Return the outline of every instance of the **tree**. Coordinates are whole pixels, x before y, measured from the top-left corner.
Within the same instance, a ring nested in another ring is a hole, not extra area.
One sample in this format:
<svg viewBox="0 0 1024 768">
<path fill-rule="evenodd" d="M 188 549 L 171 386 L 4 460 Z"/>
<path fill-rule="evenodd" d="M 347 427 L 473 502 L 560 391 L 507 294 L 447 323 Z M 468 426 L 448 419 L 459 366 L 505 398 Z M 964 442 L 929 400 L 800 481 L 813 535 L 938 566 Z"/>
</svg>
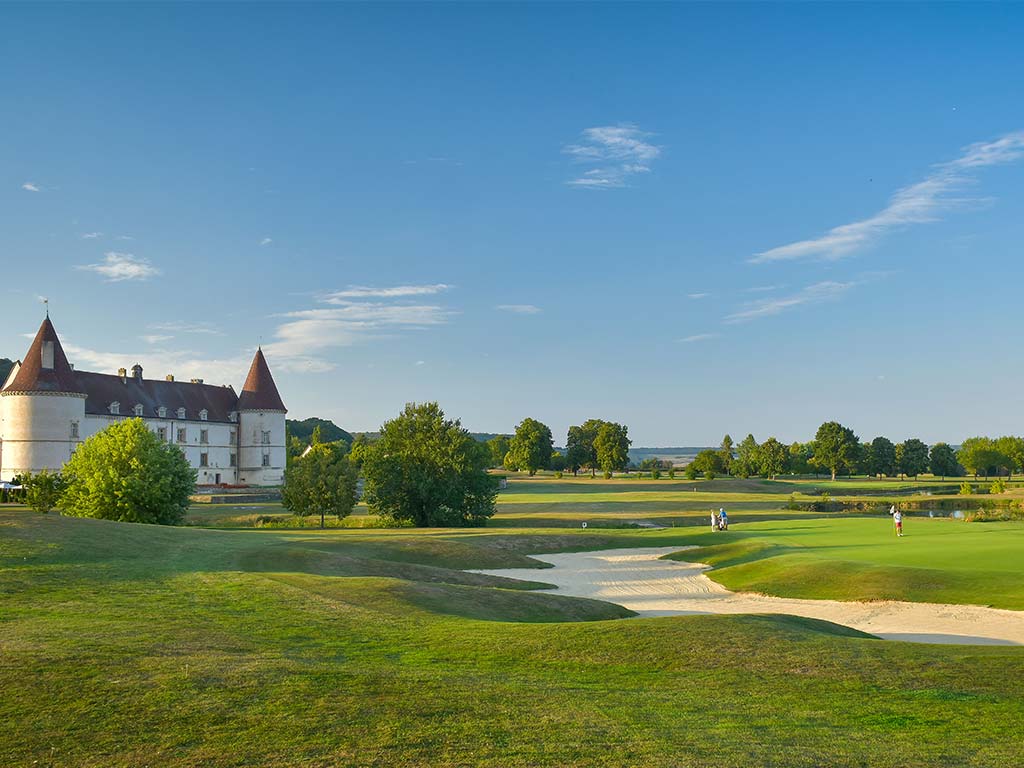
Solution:
<svg viewBox="0 0 1024 768">
<path fill-rule="evenodd" d="M 830 470 L 833 482 L 838 472 L 854 461 L 859 441 L 853 431 L 837 422 L 824 422 L 818 429 L 814 442 L 814 456 L 819 465 Z"/>
<path fill-rule="evenodd" d="M 68 485 L 60 501 L 64 515 L 122 521 L 173 525 L 181 522 L 189 505 L 189 497 L 195 489 L 196 472 L 189 464 L 180 448 L 164 442 L 148 429 L 141 419 L 135 418 L 115 423 L 81 443 L 63 469 Z"/>
<path fill-rule="evenodd" d="M 770 479 L 774 479 L 785 470 L 788 456 L 787 448 L 774 437 L 769 437 L 760 447 L 758 454 L 760 461 L 760 472 Z"/>
<path fill-rule="evenodd" d="M 737 448 L 737 457 L 732 466 L 734 474 L 744 478 L 760 473 L 760 460 L 758 454 L 759 446 L 752 434 L 748 434 L 741 442 Z"/>
<path fill-rule="evenodd" d="M 879 436 L 872 441 L 870 451 L 869 474 L 877 476 L 895 476 L 897 467 L 895 446 L 889 439 Z"/>
<path fill-rule="evenodd" d="M 727 474 L 730 474 L 732 470 L 732 465 L 734 458 L 734 444 L 730 435 L 726 434 L 723 438 L 719 449 L 719 453 L 722 460 L 723 471 Z"/>
<path fill-rule="evenodd" d="M 598 465 L 597 457 L 594 443 L 600 428 L 604 422 L 597 419 L 590 419 L 579 426 L 570 426 L 567 435 L 567 467 L 571 468 L 575 476 L 580 468 L 589 468 L 593 475 Z"/>
<path fill-rule="evenodd" d="M 60 498 L 66 487 L 66 481 L 60 473 L 43 469 L 38 474 L 26 473 L 20 478 L 26 504 L 35 512 L 45 514 L 58 505 Z"/>
<path fill-rule="evenodd" d="M 348 459 L 350 463 L 358 469 L 361 469 L 371 446 L 371 443 L 366 433 L 359 433 L 354 438 L 348 453 Z"/>
<path fill-rule="evenodd" d="M 898 471 L 907 476 L 916 477 L 927 470 L 929 459 L 928 446 L 919 439 L 911 438 L 896 446 L 896 457 Z"/>
<path fill-rule="evenodd" d="M 597 457 L 598 464 L 605 473 L 625 469 L 628 465 L 629 460 L 628 453 L 631 441 L 628 437 L 628 428 L 621 424 L 605 422 L 600 427 L 594 441 L 594 447 Z"/>
<path fill-rule="evenodd" d="M 566 461 L 565 456 L 561 453 L 556 451 L 552 455 L 550 461 L 549 468 L 556 472 L 562 472 L 566 467 Z"/>
<path fill-rule="evenodd" d="M 418 526 L 461 526 L 482 524 L 494 514 L 499 481 L 486 473 L 490 457 L 488 448 L 474 439 L 458 420 L 448 420 L 437 403 L 407 404 L 400 415 L 382 426 L 380 439 L 373 445 L 364 464 L 365 498 L 373 513 L 401 521 L 410 521 Z"/>
<path fill-rule="evenodd" d="M 310 445 L 315 446 L 319 445 L 323 442 L 322 439 L 322 432 L 321 425 L 317 424 L 313 429 L 310 440 Z"/>
<path fill-rule="evenodd" d="M 545 469 L 549 467 L 551 456 L 553 452 L 553 440 L 551 431 L 546 425 L 532 418 L 525 418 L 516 428 L 515 434 L 509 442 L 509 451 L 515 464 L 519 470 L 527 470 L 530 476 L 535 475 L 538 469 Z"/>
<path fill-rule="evenodd" d="M 957 454 L 957 458 L 962 465 L 977 478 L 978 474 L 983 474 L 987 477 L 993 472 L 998 472 L 1000 468 L 1012 466 L 1012 460 L 997 450 L 995 441 L 986 437 L 974 437 L 964 440 Z"/>
<path fill-rule="evenodd" d="M 486 443 L 490 452 L 490 467 L 499 467 L 503 466 L 505 457 L 509 450 L 509 438 L 505 435 L 497 435 Z"/>
<path fill-rule="evenodd" d="M 930 453 L 930 470 L 933 475 L 941 476 L 944 481 L 947 476 L 955 476 L 959 474 L 959 465 L 954 452 L 948 444 L 941 442 L 932 446 Z"/>
<path fill-rule="evenodd" d="M 719 452 L 711 449 L 706 449 L 699 452 L 693 460 L 687 467 L 688 469 L 692 467 L 695 472 L 706 475 L 710 474 L 713 475 L 723 471 L 722 464 L 722 459 Z"/>
<path fill-rule="evenodd" d="M 340 519 L 349 515 L 356 502 L 357 469 L 346 454 L 343 443 L 314 443 L 310 451 L 304 456 L 293 462 L 285 471 L 282 498 L 283 506 L 297 516 L 302 517 L 320 515 L 320 528 L 325 528 L 325 515 L 332 514 Z"/>
<path fill-rule="evenodd" d="M 791 473 L 799 475 L 810 473 L 811 469 L 809 461 L 812 455 L 810 445 L 794 442 L 789 448 L 789 468 Z"/>
<path fill-rule="evenodd" d="M 999 437 L 995 442 L 995 446 L 997 451 L 1010 460 L 1010 464 L 1009 471 L 1012 477 L 1013 471 L 1024 470 L 1024 438 L 1009 436 Z"/>
</svg>

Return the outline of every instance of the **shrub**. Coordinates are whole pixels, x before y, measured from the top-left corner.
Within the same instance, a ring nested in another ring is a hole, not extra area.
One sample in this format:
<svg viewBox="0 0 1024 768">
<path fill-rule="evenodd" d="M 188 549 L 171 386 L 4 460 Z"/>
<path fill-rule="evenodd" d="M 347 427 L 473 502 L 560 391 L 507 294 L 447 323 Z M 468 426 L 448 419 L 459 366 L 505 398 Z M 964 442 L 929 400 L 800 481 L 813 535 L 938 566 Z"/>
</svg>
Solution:
<svg viewBox="0 0 1024 768">
<path fill-rule="evenodd" d="M 1002 478 L 998 478 L 992 482 L 989 490 L 990 494 L 1001 494 L 1006 492 L 1006 483 Z"/>
<path fill-rule="evenodd" d="M 556 479 L 562 479 L 563 477 L 563 472 L 561 471 L 555 471 L 554 475 Z"/>
<path fill-rule="evenodd" d="M 60 497 L 66 486 L 66 482 L 60 473 L 52 472 L 43 468 L 38 474 L 26 473 L 20 482 L 23 487 L 25 502 L 35 512 L 46 514 L 58 504 Z"/>
<path fill-rule="evenodd" d="M 656 468 L 651 471 L 651 478 L 655 480 L 660 479 L 661 474 L 659 469 Z"/>
<path fill-rule="evenodd" d="M 959 490 L 959 495 L 972 495 L 974 491 L 973 487 L 970 482 L 965 481 L 961 482 Z"/>
<path fill-rule="evenodd" d="M 604 479 L 608 480 L 612 478 L 612 472 L 608 470 L 605 470 L 603 474 Z"/>
<path fill-rule="evenodd" d="M 691 464 L 686 467 L 684 471 L 684 475 L 687 480 L 696 480 L 698 476 L 697 469 Z"/>
<path fill-rule="evenodd" d="M 673 481 L 676 477 L 676 473 L 675 469 L 670 469 L 668 472 L 668 478 Z"/>
</svg>

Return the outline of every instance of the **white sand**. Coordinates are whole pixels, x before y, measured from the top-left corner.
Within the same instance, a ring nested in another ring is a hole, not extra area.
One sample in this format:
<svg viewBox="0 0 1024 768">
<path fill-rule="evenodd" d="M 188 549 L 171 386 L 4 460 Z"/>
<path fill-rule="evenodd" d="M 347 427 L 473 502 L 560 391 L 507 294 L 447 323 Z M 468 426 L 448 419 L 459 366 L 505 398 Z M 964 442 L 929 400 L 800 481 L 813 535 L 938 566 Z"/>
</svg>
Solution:
<svg viewBox="0 0 1024 768">
<path fill-rule="evenodd" d="M 1024 645 L 1024 612 L 973 606 L 889 601 L 859 602 L 781 598 L 748 593 L 734 593 L 705 576 L 706 565 L 657 559 L 664 555 L 688 548 L 658 547 L 544 555 L 534 558 L 556 566 L 551 569 L 506 569 L 474 572 L 555 584 L 560 594 L 597 599 L 619 604 L 643 616 L 661 616 L 691 614 L 787 614 L 824 620 L 848 626 L 886 639 L 934 643 Z"/>
</svg>

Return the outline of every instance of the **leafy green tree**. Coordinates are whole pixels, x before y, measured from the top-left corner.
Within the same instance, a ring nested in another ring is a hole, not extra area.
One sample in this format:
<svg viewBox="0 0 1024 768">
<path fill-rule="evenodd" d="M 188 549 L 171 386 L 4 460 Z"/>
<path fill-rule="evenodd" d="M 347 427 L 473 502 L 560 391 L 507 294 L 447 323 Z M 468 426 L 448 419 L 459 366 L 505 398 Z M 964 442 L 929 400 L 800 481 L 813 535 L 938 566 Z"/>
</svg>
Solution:
<svg viewBox="0 0 1024 768">
<path fill-rule="evenodd" d="M 452 526 L 481 525 L 494 514 L 499 481 L 486 473 L 491 454 L 486 446 L 474 439 L 458 420 L 448 420 L 437 403 L 407 404 L 400 415 L 382 426 L 380 439 L 374 444 L 364 464 L 365 496 L 368 505 L 373 513 L 401 521 L 410 521 L 418 526 Z"/>
<path fill-rule="evenodd" d="M 789 465 L 790 471 L 794 474 L 801 475 L 808 474 L 812 471 L 809 461 L 812 455 L 810 445 L 797 442 L 793 442 L 789 448 Z"/>
<path fill-rule="evenodd" d="M 938 476 L 945 480 L 947 476 L 958 476 L 960 467 L 953 450 L 948 444 L 941 442 L 932 446 L 930 453 L 930 470 L 933 475 Z"/>
<path fill-rule="evenodd" d="M 707 475 L 708 473 L 717 474 L 722 472 L 722 458 L 718 451 L 710 449 L 706 449 L 699 452 L 687 467 L 692 468 L 697 473 Z"/>
<path fill-rule="evenodd" d="M 995 447 L 997 451 L 1010 460 L 1008 469 L 1011 475 L 1015 471 L 1019 471 L 1024 470 L 1024 438 L 1011 436 L 999 437 L 995 442 Z"/>
<path fill-rule="evenodd" d="M 699 473 L 697 469 L 692 462 L 684 467 L 684 477 L 688 480 L 692 481 L 697 479 Z"/>
<path fill-rule="evenodd" d="M 850 465 L 855 461 L 859 440 L 852 430 L 834 421 L 823 423 L 818 429 L 814 443 L 814 453 L 815 459 L 819 465 L 829 470 L 834 481 L 839 471 Z"/>
<path fill-rule="evenodd" d="M 60 473 L 43 469 L 38 474 L 26 473 L 21 477 L 25 502 L 35 512 L 46 514 L 59 504 L 61 496 L 66 488 L 66 481 Z"/>
<path fill-rule="evenodd" d="M 896 450 L 895 445 L 887 438 L 880 436 L 871 441 L 870 458 L 868 471 L 872 475 L 894 477 L 897 471 Z"/>
<path fill-rule="evenodd" d="M 898 471 L 907 476 L 915 477 L 928 470 L 929 456 L 928 446 L 919 439 L 911 438 L 896 446 L 896 457 Z"/>
<path fill-rule="evenodd" d="M 554 471 L 559 473 L 565 470 L 566 464 L 565 456 L 560 452 L 556 451 L 552 453 L 550 461 L 549 468 Z"/>
<path fill-rule="evenodd" d="M 1012 466 L 1012 460 L 997 449 L 995 440 L 985 437 L 974 437 L 964 440 L 956 456 L 960 463 L 977 478 L 979 474 L 983 474 L 987 477 L 993 472 L 998 473 L 1000 469 Z"/>
<path fill-rule="evenodd" d="M 189 504 L 189 496 L 194 492 L 196 475 L 179 447 L 162 441 L 146 427 L 142 419 L 134 418 L 115 423 L 81 443 L 63 469 L 67 487 L 61 499 L 61 506 L 65 515 L 122 521 L 173 525 L 182 522 Z"/>
<path fill-rule="evenodd" d="M 760 473 L 765 475 L 770 479 L 774 479 L 786 469 L 788 454 L 787 448 L 774 437 L 769 437 L 760 447 L 758 454 L 760 461 Z"/>
<path fill-rule="evenodd" d="M 509 450 L 509 438 L 505 435 L 496 435 L 486 443 L 490 452 L 490 467 L 499 467 L 503 466 L 505 457 Z"/>
<path fill-rule="evenodd" d="M 575 475 L 582 468 L 590 469 L 593 477 L 599 464 L 594 443 L 601 426 L 606 422 L 598 419 L 590 419 L 578 426 L 570 426 L 567 436 L 567 467 L 572 468 Z"/>
<path fill-rule="evenodd" d="M 737 448 L 737 457 L 732 464 L 732 468 L 733 474 L 746 478 L 759 473 L 760 469 L 759 445 L 752 434 L 748 434 L 741 442 Z"/>
<path fill-rule="evenodd" d="M 548 469 L 553 451 L 553 440 L 551 431 L 546 425 L 532 418 L 525 418 L 516 428 L 515 434 L 509 442 L 509 452 L 512 456 L 515 464 L 521 470 L 527 470 L 532 477 L 539 469 Z"/>
<path fill-rule="evenodd" d="M 297 437 L 288 433 L 286 428 L 286 464 L 290 465 L 292 461 L 300 456 L 307 446 Z"/>
<path fill-rule="evenodd" d="M 516 462 L 515 456 L 510 450 L 505 456 L 503 460 L 503 465 L 504 469 L 511 471 L 518 471 L 519 468 Z"/>
<path fill-rule="evenodd" d="M 297 516 L 303 517 L 320 515 L 320 528 L 325 528 L 325 518 L 328 514 L 336 516 L 340 519 L 349 515 L 356 502 L 357 470 L 346 453 L 344 443 L 314 443 L 309 452 L 292 463 L 285 471 L 282 499 L 283 506 Z"/>
<path fill-rule="evenodd" d="M 719 448 L 719 453 L 722 460 L 723 471 L 727 474 L 731 474 L 734 457 L 734 443 L 730 435 L 726 434 L 723 438 Z"/>
<path fill-rule="evenodd" d="M 353 437 L 351 447 L 348 452 L 348 461 L 358 470 L 362 468 L 371 445 L 371 443 L 366 433 L 359 433 Z"/>
<path fill-rule="evenodd" d="M 620 424 L 605 421 L 600 427 L 594 441 L 594 446 L 599 467 L 606 472 L 620 471 L 626 469 L 629 463 L 628 453 L 631 441 L 628 437 L 628 428 Z"/>
</svg>

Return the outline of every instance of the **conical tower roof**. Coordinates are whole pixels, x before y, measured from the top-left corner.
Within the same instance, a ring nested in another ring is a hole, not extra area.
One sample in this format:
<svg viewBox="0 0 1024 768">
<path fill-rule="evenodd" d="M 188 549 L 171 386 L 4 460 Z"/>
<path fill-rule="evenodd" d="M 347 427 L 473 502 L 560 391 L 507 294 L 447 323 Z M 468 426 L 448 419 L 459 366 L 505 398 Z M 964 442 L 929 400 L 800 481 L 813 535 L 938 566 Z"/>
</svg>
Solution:
<svg viewBox="0 0 1024 768">
<path fill-rule="evenodd" d="M 84 394 L 76 376 L 67 359 L 53 325 L 47 315 L 41 325 L 15 377 L 4 390 L 5 393 L 51 393 Z"/>
<path fill-rule="evenodd" d="M 280 396 L 261 348 L 258 349 L 239 397 L 238 406 L 239 410 L 287 411 Z"/>
</svg>

